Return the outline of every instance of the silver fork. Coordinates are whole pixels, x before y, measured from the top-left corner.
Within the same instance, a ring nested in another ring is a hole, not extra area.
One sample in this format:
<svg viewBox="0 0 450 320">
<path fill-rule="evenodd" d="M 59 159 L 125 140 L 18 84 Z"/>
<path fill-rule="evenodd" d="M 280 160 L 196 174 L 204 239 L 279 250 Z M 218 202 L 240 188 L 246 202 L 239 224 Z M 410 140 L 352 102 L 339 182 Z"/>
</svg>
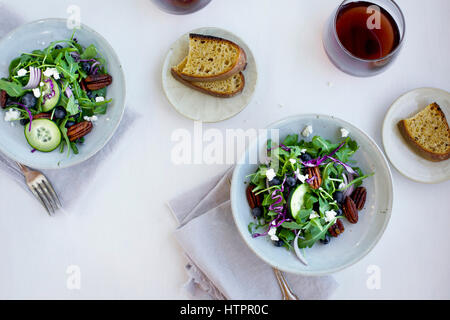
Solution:
<svg viewBox="0 0 450 320">
<path fill-rule="evenodd" d="M 62 207 L 61 203 L 54 189 L 51 184 L 48 180 L 41 172 L 35 171 L 19 163 L 17 163 L 23 174 L 25 178 L 27 184 L 29 188 L 33 194 L 40 202 L 44 207 L 50 216 L 54 215 L 58 209 Z"/>
<path fill-rule="evenodd" d="M 299 298 L 293 293 L 288 284 L 283 273 L 279 270 L 275 268 L 273 268 L 273 270 L 279 285 L 282 292 L 282 296 L 283 300 L 299 300 Z"/>
</svg>

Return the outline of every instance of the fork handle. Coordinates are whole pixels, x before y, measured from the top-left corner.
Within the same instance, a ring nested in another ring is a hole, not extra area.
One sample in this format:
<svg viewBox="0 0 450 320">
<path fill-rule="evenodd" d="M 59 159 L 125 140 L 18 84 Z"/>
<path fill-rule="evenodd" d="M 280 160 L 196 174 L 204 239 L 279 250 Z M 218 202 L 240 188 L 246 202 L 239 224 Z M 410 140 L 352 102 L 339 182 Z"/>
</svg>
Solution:
<svg viewBox="0 0 450 320">
<path fill-rule="evenodd" d="M 24 174 L 29 173 L 27 172 L 32 171 L 27 167 L 18 162 L 16 162 L 16 163 L 23 173 Z"/>
<path fill-rule="evenodd" d="M 276 277 L 282 293 L 283 300 L 299 300 L 299 298 L 293 293 L 288 284 L 283 274 L 279 269 L 273 268 L 274 273 Z"/>
</svg>

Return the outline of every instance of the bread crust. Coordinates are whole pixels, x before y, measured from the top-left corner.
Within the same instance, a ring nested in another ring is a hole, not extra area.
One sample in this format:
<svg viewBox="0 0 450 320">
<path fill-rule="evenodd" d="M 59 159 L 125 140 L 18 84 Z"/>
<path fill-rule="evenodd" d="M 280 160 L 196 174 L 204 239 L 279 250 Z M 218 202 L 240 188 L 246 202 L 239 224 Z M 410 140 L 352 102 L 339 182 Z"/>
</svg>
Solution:
<svg viewBox="0 0 450 320">
<path fill-rule="evenodd" d="M 412 137 L 407 129 L 406 124 L 406 120 L 402 120 L 398 123 L 398 127 L 401 133 L 405 140 L 408 144 L 417 154 L 430 161 L 435 162 L 439 162 L 444 161 L 450 159 L 450 152 L 442 154 L 431 152 L 425 149 L 419 144 L 415 141 L 414 137 Z M 438 111 L 443 115 L 445 120 L 445 116 L 439 106 Z M 447 124 L 447 130 L 449 130 L 448 123 Z"/>
<path fill-rule="evenodd" d="M 212 76 L 204 76 L 198 77 L 186 74 L 179 72 L 179 76 L 185 80 L 190 81 L 195 81 L 199 82 L 206 81 L 213 81 L 224 80 L 242 71 L 246 68 L 247 62 L 247 57 L 245 52 L 240 46 L 233 42 L 226 39 L 221 38 L 213 36 L 190 33 L 189 38 L 195 38 L 203 40 L 207 40 L 220 41 L 228 43 L 235 47 L 239 50 L 239 55 L 237 60 L 234 65 L 225 72 L 221 74 Z"/>
<path fill-rule="evenodd" d="M 193 89 L 206 94 L 220 98 L 229 98 L 233 97 L 242 92 L 245 86 L 245 78 L 241 71 L 239 74 L 241 78 L 241 84 L 238 90 L 228 94 L 212 91 L 202 87 L 196 86 L 194 82 L 188 81 L 181 77 L 179 72 L 174 68 L 171 68 L 171 72 L 174 78 L 185 85 Z"/>
</svg>

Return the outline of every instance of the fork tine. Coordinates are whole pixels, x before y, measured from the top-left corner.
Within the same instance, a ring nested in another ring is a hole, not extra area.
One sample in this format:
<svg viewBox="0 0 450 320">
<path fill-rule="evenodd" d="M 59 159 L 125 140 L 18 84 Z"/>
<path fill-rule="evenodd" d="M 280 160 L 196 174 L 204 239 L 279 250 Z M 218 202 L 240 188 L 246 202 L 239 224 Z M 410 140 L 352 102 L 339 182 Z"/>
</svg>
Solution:
<svg viewBox="0 0 450 320">
<path fill-rule="evenodd" d="M 40 182 L 37 183 L 38 188 L 41 192 L 41 194 L 44 199 L 49 204 L 49 208 L 52 213 L 53 215 L 57 209 L 57 207 L 53 201 L 52 200 L 49 192 L 47 188 Z"/>
<path fill-rule="evenodd" d="M 50 182 L 45 178 L 42 181 L 49 191 L 54 201 L 57 205 L 58 208 L 61 208 L 62 206 L 62 205 L 58 196 Z"/>
<path fill-rule="evenodd" d="M 30 189 L 35 197 L 39 200 L 42 205 L 46 210 L 49 215 L 52 216 L 52 214 L 49 209 L 47 205 L 44 201 L 37 189 L 34 187 L 30 187 Z"/>
</svg>

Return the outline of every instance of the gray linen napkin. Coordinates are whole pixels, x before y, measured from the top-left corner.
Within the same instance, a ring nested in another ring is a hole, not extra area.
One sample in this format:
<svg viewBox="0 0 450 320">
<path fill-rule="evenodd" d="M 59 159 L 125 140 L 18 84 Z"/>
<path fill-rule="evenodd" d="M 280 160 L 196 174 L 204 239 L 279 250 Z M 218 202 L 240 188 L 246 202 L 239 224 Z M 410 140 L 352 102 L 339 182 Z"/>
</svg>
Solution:
<svg viewBox="0 0 450 320">
<path fill-rule="evenodd" d="M 63 209 L 68 210 L 74 205 L 76 200 L 89 190 L 89 184 L 95 180 L 95 175 L 99 167 L 109 156 L 127 131 L 138 117 L 138 115 L 127 109 L 121 123 L 114 136 L 102 150 L 89 160 L 79 165 L 64 169 L 42 171 L 50 181 L 58 194 L 63 206 Z M 0 2 L 0 38 L 16 27 L 23 23 L 22 19 Z M 16 181 L 26 190 L 31 193 L 27 187 L 23 176 L 16 164 L 0 152 L 0 171 L 4 171 L 8 175 Z M 70 184 L 66 183 L 70 180 Z"/>
<path fill-rule="evenodd" d="M 119 142 L 138 117 L 135 113 L 127 110 L 117 130 L 112 138 L 101 151 L 88 160 L 78 165 L 68 168 L 53 170 L 46 170 L 42 171 L 52 184 L 60 199 L 64 210 L 69 211 L 75 204 L 77 199 L 82 197 L 84 193 L 89 191 L 90 185 L 95 179 L 99 166 L 106 161 Z M 16 163 L 0 152 L 0 171 L 4 171 L 8 175 L 14 179 L 22 187 L 31 194 L 25 182 L 24 177 Z"/>
<path fill-rule="evenodd" d="M 225 174 L 170 201 L 168 205 L 180 225 L 175 232 L 175 236 L 187 256 L 188 262 L 186 268 L 189 278 L 185 287 L 194 298 L 201 299 L 264 300 L 272 300 L 281 299 L 281 292 L 271 267 L 256 256 L 247 246 L 238 234 L 231 212 L 230 199 L 230 181 L 233 169 L 229 169 Z M 292 289 L 300 299 L 327 299 L 339 285 L 331 276 L 319 277 L 305 277 L 286 273 L 286 278 Z"/>
</svg>

